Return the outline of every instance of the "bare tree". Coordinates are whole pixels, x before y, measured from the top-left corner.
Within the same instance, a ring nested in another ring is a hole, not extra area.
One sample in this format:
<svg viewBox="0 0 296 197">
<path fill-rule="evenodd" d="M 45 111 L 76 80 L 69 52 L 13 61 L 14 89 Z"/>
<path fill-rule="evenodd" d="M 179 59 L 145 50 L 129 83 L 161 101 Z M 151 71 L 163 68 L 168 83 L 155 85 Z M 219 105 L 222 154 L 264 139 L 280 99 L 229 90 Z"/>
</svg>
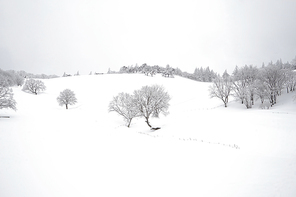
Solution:
<svg viewBox="0 0 296 197">
<path fill-rule="evenodd" d="M 261 102 L 262 105 L 267 97 L 267 99 L 268 99 L 270 95 L 269 90 L 270 89 L 266 86 L 268 85 L 266 85 L 259 80 L 258 79 L 255 83 L 255 96 L 256 94 L 258 99 L 259 98 Z"/>
<path fill-rule="evenodd" d="M 57 100 L 60 106 L 66 105 L 66 109 L 68 109 L 68 105 L 74 105 L 77 101 L 76 96 L 75 98 L 75 93 L 69 89 L 65 89 L 64 91 L 60 92 L 60 94 L 58 98 L 57 96 Z"/>
<path fill-rule="evenodd" d="M 233 73 L 233 78 L 232 82 L 233 86 L 232 89 L 234 93 L 233 96 L 241 101 L 242 105 L 243 103 L 248 108 L 252 108 L 252 105 L 254 105 L 255 85 L 258 73 L 258 69 L 257 68 L 252 66 L 253 65 L 247 66 L 247 65 L 239 69 L 237 66 Z"/>
<path fill-rule="evenodd" d="M 287 93 L 294 91 L 295 91 L 296 83 L 296 74 L 291 68 L 289 69 L 285 69 L 284 73 L 285 75 L 286 81 L 285 79 L 285 84 Z"/>
<path fill-rule="evenodd" d="M 264 84 L 268 87 L 269 93 L 269 99 L 272 107 L 275 103 L 276 105 L 277 98 L 284 86 L 284 79 L 285 81 L 284 71 L 277 65 L 271 63 L 266 67 L 264 67 L 261 71 L 258 79 Z"/>
<path fill-rule="evenodd" d="M 243 97 L 243 105 L 244 103 L 247 109 L 252 108 L 252 106 L 254 103 L 254 98 L 253 100 L 254 96 L 253 97 L 254 93 L 252 86 L 249 86 L 249 85 L 245 87 L 241 89 L 241 90 Z"/>
<path fill-rule="evenodd" d="M 142 71 L 147 77 L 149 75 L 152 69 L 151 66 L 150 66 L 145 63 L 145 64 L 142 65 Z"/>
<path fill-rule="evenodd" d="M 28 91 L 37 95 L 38 92 L 43 91 L 47 88 L 46 87 L 42 81 L 40 80 L 39 80 L 30 79 L 26 81 L 23 87 L 24 92 L 25 91 Z"/>
<path fill-rule="evenodd" d="M 163 69 L 162 76 L 167 77 L 175 77 L 173 75 L 175 70 L 171 67 L 170 67 L 168 64 L 164 70 Z"/>
<path fill-rule="evenodd" d="M 13 93 L 12 89 L 8 87 L 8 86 L 4 81 L 0 81 L 0 109 L 5 108 L 10 108 L 14 110 L 16 110 L 16 102 L 13 98 Z"/>
<path fill-rule="evenodd" d="M 125 122 L 127 123 L 127 127 L 131 127 L 130 126 L 132 119 L 140 115 L 136 107 L 136 104 L 133 96 L 127 93 L 120 93 L 116 96 L 112 98 L 114 99 L 110 102 L 109 107 L 109 112 L 116 112 L 120 115 L 124 117 Z"/>
<path fill-rule="evenodd" d="M 231 90 L 232 84 L 231 80 L 228 76 L 228 78 L 224 78 L 218 77 L 213 81 L 213 85 L 209 88 L 210 93 L 210 97 L 212 98 L 216 97 L 222 100 L 224 104 L 225 107 L 227 107 L 227 105 L 229 98 Z"/>
<path fill-rule="evenodd" d="M 152 127 L 149 122 L 149 119 L 151 115 L 154 117 L 159 117 L 159 113 L 160 114 L 168 115 L 169 102 L 171 98 L 170 98 L 169 94 L 165 91 L 163 87 L 158 85 L 154 85 L 152 86 L 145 86 L 143 87 L 139 90 L 134 91 L 135 101 L 138 112 L 139 111 L 140 115 L 144 117 L 146 121 L 145 121 L 149 127 Z"/>
<path fill-rule="evenodd" d="M 295 58 L 291 61 L 290 65 L 291 63 L 292 69 L 294 69 L 295 71 L 296 67 L 296 55 Z"/>
<path fill-rule="evenodd" d="M 244 102 L 244 97 L 245 97 L 243 89 L 245 88 L 245 83 L 244 85 L 243 81 L 239 80 L 233 80 L 232 85 L 233 85 L 232 87 L 233 93 L 232 95 L 237 99 L 235 100 L 240 100 L 242 105 Z"/>
</svg>

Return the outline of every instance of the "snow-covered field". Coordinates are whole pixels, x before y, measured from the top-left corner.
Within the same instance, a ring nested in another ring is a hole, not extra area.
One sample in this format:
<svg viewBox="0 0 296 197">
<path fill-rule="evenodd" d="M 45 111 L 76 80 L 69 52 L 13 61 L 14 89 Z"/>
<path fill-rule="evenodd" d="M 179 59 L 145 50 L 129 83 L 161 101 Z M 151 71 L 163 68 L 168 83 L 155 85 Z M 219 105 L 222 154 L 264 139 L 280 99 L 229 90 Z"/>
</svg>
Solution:
<svg viewBox="0 0 296 197">
<path fill-rule="evenodd" d="M 43 80 L 47 88 L 45 92 L 36 95 L 25 93 L 18 87 L 13 88 L 18 110 L 16 112 L 6 109 L 0 111 L 0 115 L 7 115 L 11 118 L 0 118 L 0 197 L 14 197 L 117 196 L 162 196 L 261 197 L 291 197 L 296 195 L 296 104 L 292 98 L 294 93 L 284 94 L 278 98 L 278 104 L 268 110 L 259 109 L 259 102 L 251 109 L 246 109 L 244 105 L 231 101 L 228 108 L 224 108 L 221 100 L 208 98 L 208 87 L 211 83 L 202 83 L 178 77 L 172 78 L 164 78 L 160 76 L 151 77 L 135 74 L 81 76 Z M 152 133 L 142 118 L 133 119 L 130 129 L 125 127 L 123 119 L 115 113 L 108 113 L 108 103 L 120 92 L 131 93 L 145 85 L 162 84 L 172 97 L 168 116 L 157 119 L 151 119 L 151 124 L 162 128 Z M 56 98 L 67 87 L 76 93 L 78 103 L 66 109 L 58 105 Z"/>
</svg>

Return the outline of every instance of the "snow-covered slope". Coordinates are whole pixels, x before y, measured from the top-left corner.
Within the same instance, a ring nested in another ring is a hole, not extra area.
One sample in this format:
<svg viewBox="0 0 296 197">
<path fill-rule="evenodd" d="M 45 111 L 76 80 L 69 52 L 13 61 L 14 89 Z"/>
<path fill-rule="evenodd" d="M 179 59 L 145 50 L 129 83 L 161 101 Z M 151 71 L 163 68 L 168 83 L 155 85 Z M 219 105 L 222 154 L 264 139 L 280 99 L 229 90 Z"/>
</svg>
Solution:
<svg viewBox="0 0 296 197">
<path fill-rule="evenodd" d="M 283 196 L 296 196 L 296 121 L 296 104 L 292 100 L 293 94 L 283 94 L 278 100 L 278 104 L 269 110 L 260 110 L 257 103 L 252 109 L 247 109 L 241 104 L 231 101 L 228 108 L 224 108 L 221 101 L 208 98 L 208 87 L 211 83 L 202 83 L 178 77 L 172 78 L 164 78 L 160 76 L 151 77 L 135 74 L 131 75 L 127 74 L 113 75 L 82 76 L 44 80 L 47 90 L 37 96 L 23 92 L 20 88 L 13 88 L 18 109 L 16 112 L 9 110 L 1 110 L 0 115 L 10 115 L 10 119 L 0 119 L 0 197 L 16 197 L 88 196 L 234 196 L 258 197 Z M 142 118 L 134 119 L 130 128 L 125 127 L 123 119 L 115 113 L 108 113 L 108 103 L 120 92 L 131 92 L 145 85 L 162 84 L 172 97 L 169 116 L 151 119 L 151 124 L 162 128 L 152 133 Z M 60 92 L 67 88 L 74 90 L 78 103 L 67 110 L 59 105 L 56 100 Z"/>
</svg>

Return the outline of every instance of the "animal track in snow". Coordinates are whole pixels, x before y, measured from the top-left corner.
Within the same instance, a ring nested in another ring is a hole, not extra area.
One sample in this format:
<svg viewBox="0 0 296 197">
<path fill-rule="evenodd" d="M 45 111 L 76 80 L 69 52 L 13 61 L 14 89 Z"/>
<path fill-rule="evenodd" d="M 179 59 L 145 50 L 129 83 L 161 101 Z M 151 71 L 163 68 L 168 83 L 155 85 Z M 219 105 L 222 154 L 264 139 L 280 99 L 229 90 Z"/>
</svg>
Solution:
<svg viewBox="0 0 296 197">
<path fill-rule="evenodd" d="M 171 138 L 182 141 L 193 141 L 202 143 L 206 143 L 211 144 L 224 146 L 237 149 L 241 149 L 240 148 L 238 145 L 234 144 L 228 144 L 217 142 L 213 142 L 201 140 L 194 138 L 187 138 L 171 136 L 169 137 Z M 157 135 L 151 135 L 150 133 L 142 132 L 137 132 L 137 133 L 149 136 L 155 138 L 160 138 L 158 137 L 166 138 L 165 136 L 161 136 L 156 134 Z"/>
</svg>

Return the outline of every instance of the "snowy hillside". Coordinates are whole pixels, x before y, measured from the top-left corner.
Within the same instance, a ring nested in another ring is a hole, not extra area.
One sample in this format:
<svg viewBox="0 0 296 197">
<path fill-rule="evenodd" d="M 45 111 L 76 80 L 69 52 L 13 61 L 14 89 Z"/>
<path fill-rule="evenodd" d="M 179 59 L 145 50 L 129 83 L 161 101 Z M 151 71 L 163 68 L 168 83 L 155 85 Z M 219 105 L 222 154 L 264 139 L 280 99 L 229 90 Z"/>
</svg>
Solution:
<svg viewBox="0 0 296 197">
<path fill-rule="evenodd" d="M 296 104 L 292 98 L 294 93 L 284 94 L 278 98 L 278 104 L 268 110 L 259 109 L 259 100 L 252 109 L 246 109 L 244 105 L 231 101 L 228 108 L 224 108 L 223 103 L 217 99 L 210 99 L 208 91 L 209 83 L 202 83 L 179 77 L 167 78 L 159 76 L 151 77 L 135 74 L 116 74 L 112 75 L 103 75 L 81 76 L 43 80 L 47 90 L 37 95 L 22 92 L 20 87 L 13 87 L 14 97 L 17 102 L 17 111 L 1 110 L 0 115 L 7 115 L 11 118 L 0 118 L 0 197 L 18 197 L 111 196 L 188 196 L 263 197 L 278 196 L 285 197 L 296 196 Z M 133 120 L 130 128 L 126 127 L 122 118 L 115 113 L 108 113 L 108 103 L 120 92 L 131 93 L 145 85 L 162 84 L 172 98 L 170 102 L 169 116 L 151 119 L 151 124 L 162 129 L 152 132 L 142 117 Z M 59 105 L 56 99 L 65 88 L 74 90 L 78 102 L 67 110 Z"/>
</svg>

